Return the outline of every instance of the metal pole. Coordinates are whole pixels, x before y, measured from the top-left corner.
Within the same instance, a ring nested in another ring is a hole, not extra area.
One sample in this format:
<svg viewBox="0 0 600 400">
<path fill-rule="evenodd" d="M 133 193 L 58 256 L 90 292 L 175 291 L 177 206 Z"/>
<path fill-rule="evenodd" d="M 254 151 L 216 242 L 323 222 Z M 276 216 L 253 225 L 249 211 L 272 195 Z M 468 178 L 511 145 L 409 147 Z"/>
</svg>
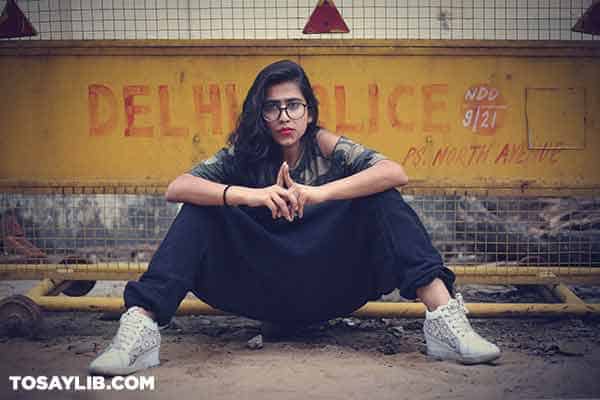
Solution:
<svg viewBox="0 0 600 400">
<path fill-rule="evenodd" d="M 475 283 L 498 284 L 554 284 L 563 283 L 600 284 L 600 268 L 570 267 L 520 267 L 505 265 L 488 265 L 474 266 L 452 265 L 448 267 L 453 270 L 457 276 L 457 283 L 462 284 Z M 57 280 L 135 280 L 147 269 L 147 263 L 112 262 L 114 263 L 82 264 L 0 264 L 0 280 L 20 280 L 49 278 Z"/>
<path fill-rule="evenodd" d="M 572 316 L 600 315 L 600 304 L 525 304 L 505 303 L 499 304 L 477 303 L 470 303 L 466 305 L 469 310 L 470 317 L 481 318 L 525 317 Z M 122 298 L 94 297 L 63 297 L 40 296 L 32 299 L 40 306 L 49 311 L 124 311 L 124 304 Z M 358 317 L 397 317 L 406 318 L 423 317 L 425 313 L 425 306 L 421 303 L 403 303 L 369 302 L 351 315 Z M 184 300 L 177 311 L 177 315 L 226 315 L 226 313 L 213 308 L 200 300 Z"/>
<path fill-rule="evenodd" d="M 585 304 L 585 302 L 569 289 L 566 285 L 560 283 L 550 287 L 550 289 L 555 296 L 559 299 L 565 303 L 574 304 Z"/>
</svg>

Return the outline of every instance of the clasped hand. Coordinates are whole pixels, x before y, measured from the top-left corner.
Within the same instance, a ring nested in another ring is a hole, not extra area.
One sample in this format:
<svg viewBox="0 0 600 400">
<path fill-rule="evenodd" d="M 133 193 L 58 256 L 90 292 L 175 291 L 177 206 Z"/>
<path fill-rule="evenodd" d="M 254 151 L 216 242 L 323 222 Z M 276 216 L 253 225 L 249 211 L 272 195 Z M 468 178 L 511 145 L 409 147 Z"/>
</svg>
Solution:
<svg viewBox="0 0 600 400">
<path fill-rule="evenodd" d="M 279 170 L 277 177 L 276 184 L 265 188 L 257 189 L 257 197 L 252 205 L 257 206 L 264 205 L 270 209 L 274 219 L 276 218 L 283 217 L 291 222 L 296 215 L 301 219 L 304 214 L 304 209 L 305 205 L 316 204 L 325 200 L 323 192 L 319 187 L 308 186 L 297 183 L 290 176 L 288 163 L 283 162 Z"/>
</svg>

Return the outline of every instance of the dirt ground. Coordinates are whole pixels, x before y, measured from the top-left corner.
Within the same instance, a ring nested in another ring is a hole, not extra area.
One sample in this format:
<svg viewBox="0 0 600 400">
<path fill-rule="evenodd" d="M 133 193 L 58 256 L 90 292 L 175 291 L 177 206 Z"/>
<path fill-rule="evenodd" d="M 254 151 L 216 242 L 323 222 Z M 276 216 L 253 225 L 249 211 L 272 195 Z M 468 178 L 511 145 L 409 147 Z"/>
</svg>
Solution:
<svg viewBox="0 0 600 400">
<path fill-rule="evenodd" d="M 154 392 L 126 391 L 63 392 L 11 391 L 8 375 L 76 375 L 84 382 L 88 363 L 110 342 L 119 322 L 100 313 L 45 313 L 45 327 L 39 337 L 32 339 L 0 337 L 0 399 L 68 399 L 72 398 L 107 399 L 119 398 L 132 399 L 164 398 L 177 399 L 404 399 L 565 399 L 600 398 L 600 319 L 472 319 L 474 328 L 501 347 L 504 355 L 496 362 L 475 367 L 430 359 L 425 355 L 421 319 L 370 319 L 342 318 L 304 328 L 289 336 L 280 338 L 264 335 L 262 348 L 250 349 L 248 341 L 262 333 L 260 322 L 233 316 L 208 317 L 204 316 L 177 317 L 169 327 L 162 331 L 161 366 L 137 374 L 156 377 Z M 496 288 L 464 287 L 462 291 L 467 301 L 544 301 L 531 292 L 511 287 L 503 291 Z M 598 295 L 598 288 L 577 288 L 579 294 Z"/>
</svg>

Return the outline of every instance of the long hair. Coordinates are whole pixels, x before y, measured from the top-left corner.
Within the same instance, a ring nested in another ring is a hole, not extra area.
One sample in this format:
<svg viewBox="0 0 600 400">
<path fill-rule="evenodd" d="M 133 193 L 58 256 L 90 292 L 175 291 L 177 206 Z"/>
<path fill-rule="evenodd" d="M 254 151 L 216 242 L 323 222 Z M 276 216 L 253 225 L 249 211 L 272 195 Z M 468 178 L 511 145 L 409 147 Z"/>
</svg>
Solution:
<svg viewBox="0 0 600 400">
<path fill-rule="evenodd" d="M 253 187 L 261 187 L 273 184 L 278 169 L 283 159 L 281 146 L 273 140 L 271 132 L 262 116 L 262 109 L 265 102 L 267 89 L 273 85 L 291 81 L 296 83 L 307 102 L 307 111 L 312 120 L 308 125 L 305 133 L 301 140 L 301 147 L 313 138 L 318 129 L 318 102 L 306 73 L 301 66 L 291 60 L 282 60 L 269 65 L 259 72 L 244 101 L 241 115 L 238 119 L 236 129 L 229 135 L 228 144 L 234 147 L 233 166 L 236 175 L 241 184 Z"/>
</svg>

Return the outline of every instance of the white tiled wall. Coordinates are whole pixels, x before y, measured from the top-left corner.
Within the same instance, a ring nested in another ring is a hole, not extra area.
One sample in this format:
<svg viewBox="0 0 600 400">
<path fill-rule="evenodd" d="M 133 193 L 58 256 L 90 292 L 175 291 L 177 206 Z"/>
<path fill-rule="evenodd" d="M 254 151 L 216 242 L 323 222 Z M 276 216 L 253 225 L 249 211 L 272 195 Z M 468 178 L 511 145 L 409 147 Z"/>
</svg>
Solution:
<svg viewBox="0 0 600 400">
<path fill-rule="evenodd" d="M 241 39 L 348 38 L 411 39 L 459 39 L 598 40 L 600 36 L 595 36 L 571 32 L 571 28 L 584 11 L 590 6 L 593 0 L 424 0 L 339 0 L 335 2 L 350 29 L 350 34 L 303 35 L 302 30 L 318 0 L 19 0 L 19 5 L 39 32 L 37 39 Z"/>
</svg>

